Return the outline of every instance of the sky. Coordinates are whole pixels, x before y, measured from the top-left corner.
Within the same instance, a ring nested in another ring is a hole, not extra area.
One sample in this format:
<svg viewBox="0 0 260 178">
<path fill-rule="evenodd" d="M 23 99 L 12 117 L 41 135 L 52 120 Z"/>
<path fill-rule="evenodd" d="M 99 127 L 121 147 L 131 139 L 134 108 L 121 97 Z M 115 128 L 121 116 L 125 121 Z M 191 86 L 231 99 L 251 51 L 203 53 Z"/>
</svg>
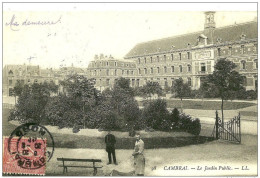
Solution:
<svg viewBox="0 0 260 178">
<path fill-rule="evenodd" d="M 58 4 L 54 5 L 48 4 L 22 4 L 4 4 L 3 23 L 3 67 L 7 64 L 26 64 L 39 65 L 43 68 L 55 68 L 73 65 L 79 67 L 87 67 L 89 61 L 93 60 L 94 55 L 102 53 L 107 56 L 111 55 L 116 58 L 122 59 L 137 43 L 203 30 L 204 26 L 204 11 L 209 10 L 218 10 L 215 15 L 216 27 L 231 25 L 235 23 L 241 23 L 254 20 L 257 16 L 256 8 L 250 6 L 248 9 L 245 5 L 240 5 L 238 9 L 233 3 L 228 8 L 224 6 L 205 5 L 201 7 L 197 5 L 187 4 L 180 9 L 179 4 L 170 3 L 170 4 L 104 4 L 72 4 Z M 54 24 L 36 25 L 29 25 L 29 22 L 44 22 L 48 21 Z"/>
</svg>

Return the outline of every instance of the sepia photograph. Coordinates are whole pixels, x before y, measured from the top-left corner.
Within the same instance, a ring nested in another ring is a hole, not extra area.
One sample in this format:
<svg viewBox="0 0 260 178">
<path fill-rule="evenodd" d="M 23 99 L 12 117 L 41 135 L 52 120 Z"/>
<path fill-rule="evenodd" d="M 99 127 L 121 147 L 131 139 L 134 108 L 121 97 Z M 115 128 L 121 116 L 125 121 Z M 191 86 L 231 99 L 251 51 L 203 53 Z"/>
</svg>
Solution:
<svg viewBox="0 0 260 178">
<path fill-rule="evenodd" d="M 9 176 L 179 176 L 221 176 L 225 177 L 248 176 L 258 176 L 258 3 L 156 3 L 112 2 L 108 3 L 66 2 L 45 3 L 35 2 L 2 2 L 2 176 Z"/>
</svg>

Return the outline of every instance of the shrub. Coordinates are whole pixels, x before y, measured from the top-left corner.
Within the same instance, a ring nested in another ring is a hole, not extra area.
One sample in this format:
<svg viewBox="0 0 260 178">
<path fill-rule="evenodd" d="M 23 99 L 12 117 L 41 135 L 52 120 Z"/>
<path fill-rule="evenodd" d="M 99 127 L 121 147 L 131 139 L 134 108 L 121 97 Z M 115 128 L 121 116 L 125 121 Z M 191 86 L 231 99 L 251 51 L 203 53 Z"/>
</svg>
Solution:
<svg viewBox="0 0 260 178">
<path fill-rule="evenodd" d="M 164 125 L 163 126 L 163 122 L 165 122 L 169 120 L 169 113 L 167 109 L 167 104 L 165 100 L 157 99 L 158 100 L 151 101 L 147 104 L 145 104 L 143 112 L 143 118 L 144 118 L 146 122 L 146 126 L 150 127 L 157 130 L 164 130 L 166 129 Z"/>
<path fill-rule="evenodd" d="M 171 126 L 176 127 L 178 125 L 180 117 L 180 115 L 179 117 L 180 113 L 177 108 L 174 108 L 171 113 L 169 118 L 171 123 L 170 122 Z"/>
</svg>

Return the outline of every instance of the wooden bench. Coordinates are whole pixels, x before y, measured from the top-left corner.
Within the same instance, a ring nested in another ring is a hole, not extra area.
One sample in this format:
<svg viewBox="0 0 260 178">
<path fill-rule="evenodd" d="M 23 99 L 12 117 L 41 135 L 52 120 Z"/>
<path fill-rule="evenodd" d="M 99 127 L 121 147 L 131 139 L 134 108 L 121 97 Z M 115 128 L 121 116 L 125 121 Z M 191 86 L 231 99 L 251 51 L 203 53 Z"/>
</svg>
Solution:
<svg viewBox="0 0 260 178">
<path fill-rule="evenodd" d="M 67 174 L 68 170 L 68 167 L 72 167 L 87 168 L 93 168 L 94 170 L 93 175 L 95 176 L 97 173 L 97 168 L 102 168 L 102 166 L 96 166 L 95 163 L 98 162 L 102 162 L 101 159 L 84 159 L 68 158 L 57 158 L 57 161 L 62 161 L 62 165 L 59 165 L 59 167 L 63 167 L 63 175 L 66 171 Z M 93 166 L 86 166 L 82 165 L 82 167 L 80 164 L 80 166 L 65 164 L 65 162 L 92 162 L 93 164 Z"/>
</svg>

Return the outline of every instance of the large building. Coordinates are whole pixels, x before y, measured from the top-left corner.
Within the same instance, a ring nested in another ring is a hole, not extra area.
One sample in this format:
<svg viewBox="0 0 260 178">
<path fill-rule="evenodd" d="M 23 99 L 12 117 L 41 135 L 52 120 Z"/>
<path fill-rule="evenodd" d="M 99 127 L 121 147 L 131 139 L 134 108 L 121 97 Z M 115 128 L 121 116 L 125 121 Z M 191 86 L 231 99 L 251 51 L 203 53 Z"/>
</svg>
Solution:
<svg viewBox="0 0 260 178">
<path fill-rule="evenodd" d="M 136 65 L 135 61 L 131 60 L 119 59 L 115 59 L 110 55 L 109 57 L 105 56 L 101 53 L 100 56 L 95 56 L 94 60 L 90 62 L 88 66 L 87 73 L 88 78 L 93 78 L 96 80 L 95 83 L 95 87 L 101 91 L 102 91 L 106 88 L 112 88 L 115 82 L 119 77 L 123 77 L 129 79 L 131 82 L 130 86 L 131 85 L 132 87 L 139 86 L 139 79 L 140 78 L 136 79 L 137 74 Z"/>
<path fill-rule="evenodd" d="M 214 68 L 214 65 L 219 58 L 226 58 L 234 62 L 237 66 L 237 71 L 245 77 L 245 82 L 244 84 L 247 90 L 254 90 L 257 86 L 257 64 L 258 66 L 257 48 L 258 40 L 257 21 L 253 21 L 241 24 L 236 24 L 219 28 L 217 28 L 214 19 L 215 12 L 205 12 L 205 23 L 204 30 L 193 33 L 185 34 L 177 36 L 145 42 L 137 44 L 125 57 L 125 59 L 134 61 L 136 65 L 137 74 L 134 79 L 139 81 L 140 86 L 144 85 L 147 81 L 158 81 L 163 88 L 165 85 L 172 86 L 176 78 L 182 78 L 191 85 L 192 89 L 198 89 L 205 78 L 205 76 L 213 72 Z"/>
</svg>

